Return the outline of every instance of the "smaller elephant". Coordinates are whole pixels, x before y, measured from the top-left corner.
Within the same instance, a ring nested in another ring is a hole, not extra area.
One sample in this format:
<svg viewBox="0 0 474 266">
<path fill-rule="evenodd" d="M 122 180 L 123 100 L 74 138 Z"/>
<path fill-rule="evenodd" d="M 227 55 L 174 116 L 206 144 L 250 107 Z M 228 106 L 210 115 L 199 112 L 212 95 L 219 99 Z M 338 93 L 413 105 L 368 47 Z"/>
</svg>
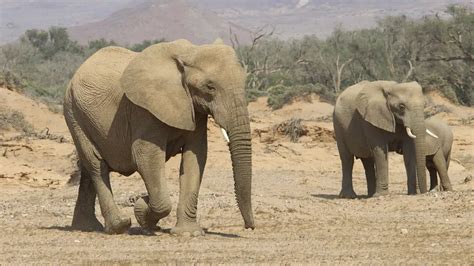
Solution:
<svg viewBox="0 0 474 266">
<path fill-rule="evenodd" d="M 428 169 L 430 176 L 430 190 L 436 189 L 438 185 L 438 180 L 437 175 L 439 175 L 441 183 L 440 190 L 451 191 L 452 187 L 448 174 L 451 150 L 453 142 L 453 135 L 452 131 L 447 124 L 442 121 L 435 118 L 432 118 L 425 120 L 425 126 L 428 134 L 427 134 L 425 139 L 426 143 L 426 168 Z M 389 151 L 394 151 L 399 154 L 403 154 L 403 141 L 411 141 L 408 139 L 401 139 L 389 145 Z M 414 173 L 414 169 L 409 170 L 407 166 L 407 175 L 409 180 L 414 178 L 416 178 L 409 173 Z"/>
<path fill-rule="evenodd" d="M 334 108 L 333 119 L 334 130 L 342 168 L 342 186 L 338 197 L 345 198 L 356 198 L 356 194 L 353 188 L 352 177 L 354 158 L 360 158 L 364 166 L 367 180 L 368 197 L 388 194 L 388 148 L 389 144 L 400 140 L 411 139 L 403 142 L 405 152 L 404 160 L 410 172 L 410 176 L 417 177 L 409 180 L 408 194 L 416 194 L 416 188 L 417 182 L 421 193 L 427 192 L 426 180 L 425 147 L 424 106 L 424 98 L 421 86 L 417 82 L 401 83 L 390 81 L 362 81 L 345 89 L 338 97 Z"/>
</svg>

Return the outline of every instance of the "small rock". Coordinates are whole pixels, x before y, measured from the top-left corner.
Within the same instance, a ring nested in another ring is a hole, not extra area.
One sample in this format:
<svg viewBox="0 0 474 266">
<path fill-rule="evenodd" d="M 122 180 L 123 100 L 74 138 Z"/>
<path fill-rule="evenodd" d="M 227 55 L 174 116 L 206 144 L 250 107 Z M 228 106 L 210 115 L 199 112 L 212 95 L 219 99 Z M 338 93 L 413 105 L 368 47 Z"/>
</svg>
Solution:
<svg viewBox="0 0 474 266">
<path fill-rule="evenodd" d="M 75 243 L 80 243 L 82 241 L 75 239 L 77 240 L 74 240 Z"/>
<path fill-rule="evenodd" d="M 403 228 L 402 230 L 401 228 L 401 233 L 404 234 L 408 234 L 408 229 Z"/>
</svg>

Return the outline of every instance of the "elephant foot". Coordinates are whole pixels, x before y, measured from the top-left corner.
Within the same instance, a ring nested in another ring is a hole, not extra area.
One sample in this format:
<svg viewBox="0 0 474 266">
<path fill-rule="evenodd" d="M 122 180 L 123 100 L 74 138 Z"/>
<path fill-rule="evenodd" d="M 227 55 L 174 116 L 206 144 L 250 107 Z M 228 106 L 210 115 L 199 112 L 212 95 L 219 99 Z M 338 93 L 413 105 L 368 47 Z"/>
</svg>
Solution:
<svg viewBox="0 0 474 266">
<path fill-rule="evenodd" d="M 87 232 L 99 231 L 103 231 L 104 229 L 103 225 L 99 222 L 95 216 L 90 218 L 77 218 L 76 215 L 73 219 L 71 227 L 74 231 L 75 230 Z"/>
<path fill-rule="evenodd" d="M 134 208 L 134 213 L 137 221 L 142 228 L 143 233 L 147 235 L 154 234 L 155 231 L 158 231 L 162 229 L 156 224 L 160 221 L 159 220 L 167 216 L 170 212 L 158 213 L 154 212 L 148 207 L 149 197 L 140 198 L 136 202 Z"/>
<path fill-rule="evenodd" d="M 191 224 L 182 225 L 178 225 L 171 229 L 170 233 L 174 235 L 192 237 L 204 236 L 206 234 L 205 233 L 201 227 L 196 223 L 189 223 Z"/>
<path fill-rule="evenodd" d="M 342 189 L 339 194 L 339 198 L 349 199 L 353 199 L 357 198 L 357 196 L 353 189 L 348 189 L 346 190 Z"/>
<path fill-rule="evenodd" d="M 380 190 L 373 194 L 373 197 L 378 197 L 385 196 L 389 194 L 388 190 Z"/>
<path fill-rule="evenodd" d="M 441 191 L 454 191 L 452 187 L 440 187 L 442 188 Z"/>
<path fill-rule="evenodd" d="M 141 230 L 141 234 L 144 235 L 149 236 L 153 236 L 157 234 L 154 232 L 161 231 L 161 227 L 157 226 L 156 226 L 152 228 L 143 228 L 142 226 Z"/>
<path fill-rule="evenodd" d="M 112 220 L 112 222 L 108 223 L 106 220 L 105 228 L 105 232 L 108 234 L 121 234 L 125 232 L 130 228 L 131 224 L 131 219 L 127 217 L 128 218 L 117 218 Z"/>
<path fill-rule="evenodd" d="M 376 191 L 370 191 L 369 190 L 368 195 L 369 198 L 374 196 L 375 192 Z"/>
</svg>

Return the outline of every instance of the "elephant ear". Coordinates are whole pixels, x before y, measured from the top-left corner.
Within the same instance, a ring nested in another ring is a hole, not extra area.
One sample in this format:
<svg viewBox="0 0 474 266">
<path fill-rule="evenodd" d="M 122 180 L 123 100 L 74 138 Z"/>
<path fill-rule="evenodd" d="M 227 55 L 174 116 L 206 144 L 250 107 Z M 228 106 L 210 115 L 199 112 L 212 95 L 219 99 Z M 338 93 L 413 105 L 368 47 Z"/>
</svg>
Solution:
<svg viewBox="0 0 474 266">
<path fill-rule="evenodd" d="M 381 129 L 391 132 L 395 132 L 395 119 L 387 103 L 386 94 L 386 90 L 385 86 L 388 86 L 388 82 L 386 85 L 382 82 L 372 82 L 370 83 L 363 84 L 363 87 L 357 96 L 356 101 L 356 106 L 358 111 L 365 120 L 374 126 Z"/>
<path fill-rule="evenodd" d="M 177 54 L 183 51 L 187 43 L 173 42 L 175 43 L 162 43 L 151 46 L 140 53 L 132 60 L 123 72 L 120 82 L 127 98 L 135 104 L 147 110 L 157 118 L 168 125 L 180 129 L 192 131 L 195 129 L 195 125 L 194 110 L 191 97 L 186 85 L 183 81 L 184 69 L 184 63 L 179 59 Z"/>
</svg>

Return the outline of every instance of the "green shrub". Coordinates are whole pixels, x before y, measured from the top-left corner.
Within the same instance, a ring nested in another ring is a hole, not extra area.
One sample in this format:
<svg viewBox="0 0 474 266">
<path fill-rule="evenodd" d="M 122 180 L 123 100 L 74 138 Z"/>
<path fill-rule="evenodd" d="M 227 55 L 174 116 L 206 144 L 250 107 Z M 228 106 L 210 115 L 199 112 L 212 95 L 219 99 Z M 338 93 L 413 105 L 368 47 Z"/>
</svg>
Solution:
<svg viewBox="0 0 474 266">
<path fill-rule="evenodd" d="M 331 98 L 328 92 L 327 88 L 319 84 L 314 85 L 314 84 L 297 85 L 289 86 L 281 85 L 281 84 L 273 87 L 268 90 L 268 97 L 267 104 L 274 110 L 282 108 L 286 104 L 293 102 L 296 98 L 300 98 L 309 101 L 311 100 L 311 95 L 313 94 L 324 95 L 325 98 Z"/>
<path fill-rule="evenodd" d="M 5 130 L 11 129 L 10 128 L 10 127 L 19 131 L 26 134 L 30 134 L 34 132 L 33 126 L 28 122 L 25 120 L 23 114 L 17 111 L 13 111 L 5 110 L 0 109 L 0 129 Z"/>
<path fill-rule="evenodd" d="M 63 96 L 68 83 L 79 66 L 91 55 L 98 50 L 107 46 L 116 45 L 116 43 L 112 40 L 99 39 L 90 41 L 88 45 L 82 46 L 75 41 L 71 40 L 66 29 L 58 27 L 52 27 L 48 30 L 30 29 L 16 42 L 0 46 L 0 86 L 4 86 L 11 89 L 21 90 L 28 95 L 41 100 L 47 104 L 53 110 L 58 111 L 57 105 L 62 103 Z M 151 45 L 163 41 L 163 39 L 158 40 L 146 40 L 138 44 L 130 46 L 131 50 L 140 51 Z"/>
<path fill-rule="evenodd" d="M 154 44 L 160 43 L 165 41 L 165 39 L 163 38 L 159 39 L 149 40 L 144 40 L 143 42 L 135 44 L 127 48 L 129 49 L 136 52 L 140 52 L 144 50 L 146 48 Z"/>
</svg>

